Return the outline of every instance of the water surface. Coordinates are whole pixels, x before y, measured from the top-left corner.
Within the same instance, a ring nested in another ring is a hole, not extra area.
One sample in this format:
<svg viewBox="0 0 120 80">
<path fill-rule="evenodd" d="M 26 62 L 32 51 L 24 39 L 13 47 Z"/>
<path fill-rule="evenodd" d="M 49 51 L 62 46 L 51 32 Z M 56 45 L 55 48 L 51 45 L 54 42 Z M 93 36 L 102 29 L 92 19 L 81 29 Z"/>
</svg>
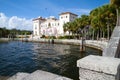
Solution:
<svg viewBox="0 0 120 80">
<path fill-rule="evenodd" d="M 30 73 L 36 70 L 42 70 L 50 72 L 61 75 L 71 78 L 75 80 L 80 80 L 78 79 L 79 77 L 78 68 L 76 66 L 76 61 L 81 58 L 88 55 L 101 55 L 101 52 L 102 51 L 91 48 L 89 48 L 87 47 L 85 52 L 81 53 L 79 50 L 79 46 L 69 45 L 57 44 L 39 43 L 26 42 L 12 41 L 13 42 L 0 43 L 0 76 L 11 76 L 18 72 L 26 72 Z"/>
</svg>

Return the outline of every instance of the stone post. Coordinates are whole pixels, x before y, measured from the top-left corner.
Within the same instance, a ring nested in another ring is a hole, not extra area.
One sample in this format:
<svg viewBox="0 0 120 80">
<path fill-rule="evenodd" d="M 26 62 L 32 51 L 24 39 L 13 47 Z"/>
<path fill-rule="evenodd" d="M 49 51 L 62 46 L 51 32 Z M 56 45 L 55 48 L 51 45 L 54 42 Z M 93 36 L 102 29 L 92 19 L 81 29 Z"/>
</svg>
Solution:
<svg viewBox="0 0 120 80">
<path fill-rule="evenodd" d="M 77 67 L 79 67 L 79 79 L 82 80 L 115 80 L 115 77 L 117 73 L 117 69 L 120 63 L 120 59 L 116 58 L 109 57 L 95 56 L 92 55 L 88 56 L 77 61 Z"/>
</svg>

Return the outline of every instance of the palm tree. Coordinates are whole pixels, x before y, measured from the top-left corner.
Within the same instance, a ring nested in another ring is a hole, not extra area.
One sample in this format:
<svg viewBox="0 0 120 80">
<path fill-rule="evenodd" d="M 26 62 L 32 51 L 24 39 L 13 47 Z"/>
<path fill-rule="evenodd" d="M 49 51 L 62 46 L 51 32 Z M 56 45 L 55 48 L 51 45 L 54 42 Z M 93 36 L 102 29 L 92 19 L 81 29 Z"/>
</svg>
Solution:
<svg viewBox="0 0 120 80">
<path fill-rule="evenodd" d="M 101 17 L 101 21 L 100 21 L 101 22 L 102 29 L 104 31 L 104 34 L 105 34 L 105 32 L 107 32 L 107 38 L 109 39 L 109 37 L 110 37 L 111 33 L 112 33 L 113 29 L 115 27 L 115 23 L 116 23 L 116 11 L 114 7 L 109 5 L 103 5 L 101 8 L 103 9 L 101 10 L 101 15 L 103 16 Z M 105 35 L 104 36 L 105 36 Z"/>
<path fill-rule="evenodd" d="M 77 18 L 74 20 L 74 24 L 77 26 L 74 28 L 74 31 L 77 33 L 77 37 L 78 35 L 80 40 L 81 32 L 81 26 L 82 22 L 81 21 L 82 19 L 81 18 Z"/>
<path fill-rule="evenodd" d="M 68 22 L 64 24 L 63 27 L 65 34 L 68 30 L 70 36 L 71 24 L 71 22 Z"/>
<path fill-rule="evenodd" d="M 117 16 L 117 21 L 116 26 L 120 26 L 120 0 L 110 0 L 111 5 L 115 7 L 116 8 Z"/>
<path fill-rule="evenodd" d="M 104 5 L 95 9 L 90 12 L 91 26 L 93 27 L 92 31 L 93 29 L 95 33 L 97 32 L 97 35 L 94 35 L 97 36 L 98 35 L 100 38 L 105 37 L 106 37 L 106 33 L 107 34 L 107 38 L 109 38 L 109 36 L 110 36 L 113 29 L 115 25 L 116 19 L 115 21 L 116 16 L 116 12 L 114 7 L 113 6 L 109 6 L 108 4 L 106 5 Z M 109 27 L 105 27 L 108 26 L 109 25 Z"/>
<path fill-rule="evenodd" d="M 89 31 L 87 30 L 89 25 L 90 25 L 90 19 L 88 15 L 81 15 L 80 21 L 80 25 L 79 25 L 81 30 L 84 32 L 83 35 L 86 39 L 86 35 L 87 36 Z M 79 28 L 78 27 L 78 29 L 79 29 Z"/>
<path fill-rule="evenodd" d="M 93 10 L 90 12 L 91 25 L 93 28 L 93 32 L 93 36 L 96 36 L 97 41 L 99 37 L 99 33 L 100 29 L 99 31 L 100 27 L 100 19 L 99 21 L 100 17 L 100 10 L 99 9 L 101 8 L 97 8 Z M 94 35 L 95 34 L 96 32 L 96 35 Z"/>
</svg>

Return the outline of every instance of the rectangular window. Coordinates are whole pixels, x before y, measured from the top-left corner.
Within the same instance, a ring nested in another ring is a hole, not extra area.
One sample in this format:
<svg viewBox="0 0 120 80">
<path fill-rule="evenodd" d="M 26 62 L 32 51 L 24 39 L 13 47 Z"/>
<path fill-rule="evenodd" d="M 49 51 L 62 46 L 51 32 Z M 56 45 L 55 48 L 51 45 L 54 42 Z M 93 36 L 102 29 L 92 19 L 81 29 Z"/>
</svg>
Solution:
<svg viewBox="0 0 120 80">
<path fill-rule="evenodd" d="M 35 35 L 37 35 L 37 31 L 35 31 Z"/>
<path fill-rule="evenodd" d="M 37 29 L 37 27 L 34 28 Z"/>
<path fill-rule="evenodd" d="M 35 25 L 35 29 L 37 29 L 37 25 Z"/>
<path fill-rule="evenodd" d="M 63 24 L 65 24 L 65 21 L 63 21 Z"/>
</svg>

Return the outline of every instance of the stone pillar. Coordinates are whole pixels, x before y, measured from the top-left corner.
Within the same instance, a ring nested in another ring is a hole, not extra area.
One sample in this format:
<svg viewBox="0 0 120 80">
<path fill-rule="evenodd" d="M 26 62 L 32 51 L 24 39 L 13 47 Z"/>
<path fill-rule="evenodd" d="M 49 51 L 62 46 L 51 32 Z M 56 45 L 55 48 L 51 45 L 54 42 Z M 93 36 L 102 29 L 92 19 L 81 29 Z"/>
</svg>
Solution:
<svg viewBox="0 0 120 80">
<path fill-rule="evenodd" d="M 79 79 L 82 80 L 115 80 L 115 77 L 117 73 L 117 69 L 120 63 L 120 59 L 116 58 L 109 57 L 95 56 L 92 55 L 88 56 L 77 61 L 77 67 L 79 67 Z"/>
<path fill-rule="evenodd" d="M 115 79 L 116 80 L 120 80 L 120 63 L 117 69 L 117 73 Z"/>
</svg>

